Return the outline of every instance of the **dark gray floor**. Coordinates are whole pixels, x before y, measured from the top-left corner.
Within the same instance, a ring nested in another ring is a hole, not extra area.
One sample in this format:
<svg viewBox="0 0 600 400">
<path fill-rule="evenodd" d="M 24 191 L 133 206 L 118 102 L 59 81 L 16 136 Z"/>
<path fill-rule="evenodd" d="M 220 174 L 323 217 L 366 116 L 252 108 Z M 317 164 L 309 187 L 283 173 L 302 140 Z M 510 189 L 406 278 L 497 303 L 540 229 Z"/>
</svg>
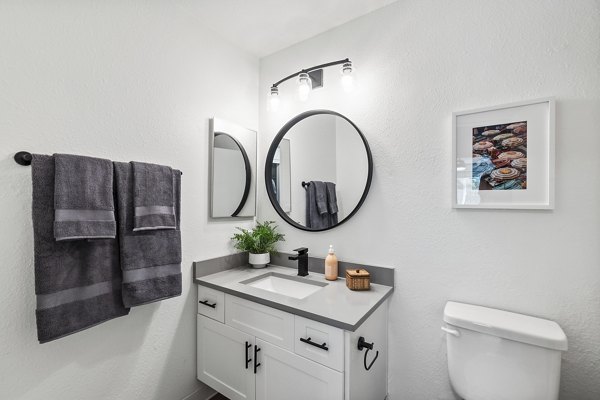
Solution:
<svg viewBox="0 0 600 400">
<path fill-rule="evenodd" d="M 230 400 L 221 394 L 217 393 L 217 394 L 209 399 L 210 400 Z"/>
</svg>

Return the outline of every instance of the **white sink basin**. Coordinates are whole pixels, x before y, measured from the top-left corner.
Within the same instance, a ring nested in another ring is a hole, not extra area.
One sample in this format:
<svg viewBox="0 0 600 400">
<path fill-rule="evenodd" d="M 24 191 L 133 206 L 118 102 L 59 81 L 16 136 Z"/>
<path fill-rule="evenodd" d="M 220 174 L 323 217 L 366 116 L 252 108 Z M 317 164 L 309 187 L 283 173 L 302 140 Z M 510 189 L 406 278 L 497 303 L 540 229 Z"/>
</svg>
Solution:
<svg viewBox="0 0 600 400">
<path fill-rule="evenodd" d="M 327 287 L 327 283 L 310 281 L 305 278 L 271 272 L 266 274 L 240 282 L 249 286 L 265 290 L 298 299 L 302 299 L 316 292 L 326 285 Z"/>
</svg>

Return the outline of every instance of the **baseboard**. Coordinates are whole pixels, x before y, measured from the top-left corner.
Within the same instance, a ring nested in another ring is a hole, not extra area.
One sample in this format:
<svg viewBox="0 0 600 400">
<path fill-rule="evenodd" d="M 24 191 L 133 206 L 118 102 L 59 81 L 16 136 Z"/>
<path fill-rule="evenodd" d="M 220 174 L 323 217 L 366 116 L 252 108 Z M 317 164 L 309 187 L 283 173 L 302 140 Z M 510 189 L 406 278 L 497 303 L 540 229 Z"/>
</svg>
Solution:
<svg viewBox="0 0 600 400">
<path fill-rule="evenodd" d="M 200 387 L 195 391 L 184 398 L 181 400 L 208 400 L 217 393 L 212 389 L 207 386 L 203 385 Z"/>
</svg>

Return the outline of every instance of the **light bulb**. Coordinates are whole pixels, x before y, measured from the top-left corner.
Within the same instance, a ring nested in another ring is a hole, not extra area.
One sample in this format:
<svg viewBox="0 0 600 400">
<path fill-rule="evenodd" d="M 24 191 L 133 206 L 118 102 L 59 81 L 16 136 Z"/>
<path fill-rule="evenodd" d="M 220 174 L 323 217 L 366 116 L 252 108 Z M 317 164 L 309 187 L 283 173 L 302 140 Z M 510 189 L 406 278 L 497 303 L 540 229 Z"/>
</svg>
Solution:
<svg viewBox="0 0 600 400">
<path fill-rule="evenodd" d="M 352 92 L 354 89 L 354 78 L 351 74 L 347 74 L 342 76 L 342 85 L 345 91 L 348 92 Z"/>
<path fill-rule="evenodd" d="M 279 94 L 278 87 L 274 86 L 272 86 L 270 90 L 270 95 L 269 99 L 270 111 L 274 112 L 278 110 L 280 98 L 279 100 Z"/>
<path fill-rule="evenodd" d="M 341 77 L 342 85 L 343 87 L 346 92 L 352 92 L 354 89 L 354 78 L 352 62 L 348 62 L 344 63 L 342 67 L 342 79 Z"/>
<path fill-rule="evenodd" d="M 298 92 L 299 98 L 301 101 L 305 101 L 308 99 L 310 92 L 312 89 L 311 79 L 310 79 L 308 74 L 306 73 L 301 73 L 299 74 L 298 87 Z"/>
</svg>

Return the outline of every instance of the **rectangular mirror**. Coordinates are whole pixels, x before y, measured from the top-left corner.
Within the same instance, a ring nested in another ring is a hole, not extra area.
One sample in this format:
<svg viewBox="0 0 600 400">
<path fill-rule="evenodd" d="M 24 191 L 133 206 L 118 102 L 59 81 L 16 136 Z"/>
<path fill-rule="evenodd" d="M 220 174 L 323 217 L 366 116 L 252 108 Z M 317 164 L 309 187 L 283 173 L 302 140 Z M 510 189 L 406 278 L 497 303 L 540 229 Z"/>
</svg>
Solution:
<svg viewBox="0 0 600 400">
<path fill-rule="evenodd" d="M 213 218 L 249 217 L 254 217 L 256 213 L 256 180 L 257 146 L 256 132 L 227 121 L 213 117 L 210 121 L 209 146 L 211 157 L 210 186 L 210 213 Z"/>
</svg>

